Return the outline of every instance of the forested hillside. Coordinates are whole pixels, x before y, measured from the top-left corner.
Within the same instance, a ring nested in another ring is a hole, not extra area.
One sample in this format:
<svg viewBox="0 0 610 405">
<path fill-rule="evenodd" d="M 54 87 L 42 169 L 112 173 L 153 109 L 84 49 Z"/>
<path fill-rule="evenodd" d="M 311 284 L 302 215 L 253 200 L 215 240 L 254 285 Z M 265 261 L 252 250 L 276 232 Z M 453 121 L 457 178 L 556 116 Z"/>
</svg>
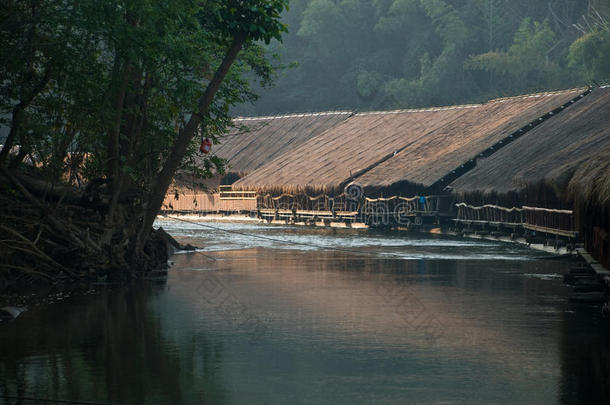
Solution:
<svg viewBox="0 0 610 405">
<path fill-rule="evenodd" d="M 492 98 L 604 82 L 610 78 L 610 1 L 604 0 L 292 0 L 290 11 L 283 16 L 290 29 L 282 44 L 272 44 L 268 51 L 277 53 L 284 65 L 297 65 L 281 71 L 274 88 L 260 91 L 261 97 L 254 105 L 242 105 L 236 113 L 254 115 L 301 111 L 317 111 L 342 108 L 363 110 L 412 107 L 477 102 Z"/>
</svg>

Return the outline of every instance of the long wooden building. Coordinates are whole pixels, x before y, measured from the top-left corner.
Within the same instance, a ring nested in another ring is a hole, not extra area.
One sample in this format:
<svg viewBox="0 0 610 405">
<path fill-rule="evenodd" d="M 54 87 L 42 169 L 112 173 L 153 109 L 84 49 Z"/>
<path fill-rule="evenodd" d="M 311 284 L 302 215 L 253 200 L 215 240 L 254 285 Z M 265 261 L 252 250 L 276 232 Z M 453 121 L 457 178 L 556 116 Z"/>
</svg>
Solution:
<svg viewBox="0 0 610 405">
<path fill-rule="evenodd" d="M 451 183 L 452 190 L 462 204 L 458 219 L 492 221 L 508 209 L 519 210 L 526 227 L 534 231 L 563 231 L 577 235 L 587 249 L 610 269 L 610 87 L 594 89 L 591 93 L 557 116 L 544 122 L 505 147 L 485 158 L 479 159 L 475 167 Z"/>
<path fill-rule="evenodd" d="M 212 196 L 199 193 L 179 198 L 168 196 L 165 209 L 193 211 L 255 211 L 270 218 L 298 221 L 308 218 L 312 221 L 355 220 L 356 216 L 372 225 L 404 226 L 434 224 L 462 229 L 477 226 L 480 231 L 501 230 L 551 238 L 565 238 L 573 245 L 580 240 L 602 263 L 610 264 L 610 88 L 581 88 L 498 99 L 480 104 L 405 110 L 354 113 L 339 112 L 236 119 L 237 127 L 215 151 L 228 159 L 233 176 L 220 194 Z"/>
</svg>

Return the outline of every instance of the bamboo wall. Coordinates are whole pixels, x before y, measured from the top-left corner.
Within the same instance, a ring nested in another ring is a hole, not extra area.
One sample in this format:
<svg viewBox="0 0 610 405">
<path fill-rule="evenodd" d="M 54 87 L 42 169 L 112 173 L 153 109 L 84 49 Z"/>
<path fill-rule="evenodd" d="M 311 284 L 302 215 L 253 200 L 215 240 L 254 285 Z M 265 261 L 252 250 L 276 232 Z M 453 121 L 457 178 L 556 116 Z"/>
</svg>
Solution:
<svg viewBox="0 0 610 405">
<path fill-rule="evenodd" d="M 581 234 L 586 250 L 607 269 L 610 269 L 610 207 L 602 205 L 594 201 L 587 203 L 583 201 L 578 201 L 576 210 L 578 222 L 578 228 Z"/>
<path fill-rule="evenodd" d="M 595 226 L 586 233 L 585 238 L 585 247 L 606 269 L 610 269 L 610 234 L 600 227 Z"/>
<path fill-rule="evenodd" d="M 220 199 L 220 193 L 215 193 L 211 194 L 205 193 L 190 193 L 184 194 L 180 193 L 177 200 L 175 194 L 168 194 L 165 199 L 162 206 L 162 210 L 175 211 L 202 212 L 231 212 L 252 211 L 256 211 L 256 199 Z"/>
</svg>

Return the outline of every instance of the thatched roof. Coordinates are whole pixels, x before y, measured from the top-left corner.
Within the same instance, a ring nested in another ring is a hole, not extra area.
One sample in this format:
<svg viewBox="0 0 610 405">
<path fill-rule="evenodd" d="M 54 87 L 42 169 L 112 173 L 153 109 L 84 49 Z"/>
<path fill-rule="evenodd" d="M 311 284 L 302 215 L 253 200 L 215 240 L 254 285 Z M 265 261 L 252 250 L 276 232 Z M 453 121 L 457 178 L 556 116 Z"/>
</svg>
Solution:
<svg viewBox="0 0 610 405">
<path fill-rule="evenodd" d="M 233 172 L 246 173 L 250 172 L 326 130 L 333 127 L 348 118 L 353 113 L 344 111 L 333 112 L 296 114 L 268 117 L 240 117 L 233 120 L 237 127 L 223 138 L 220 145 L 215 146 L 213 150 L 219 156 L 229 160 L 229 171 Z"/>
<path fill-rule="evenodd" d="M 583 161 L 576 170 L 568 186 L 568 190 L 573 198 L 577 197 L 582 201 L 590 201 L 595 203 L 602 207 L 610 207 L 610 147 L 608 147 L 596 155 Z"/>
<path fill-rule="evenodd" d="M 463 193 L 476 191 L 502 193 L 521 190 L 529 184 L 544 183 L 551 186 L 560 193 L 565 190 L 575 170 L 581 165 L 593 162 L 592 158 L 601 151 L 610 147 L 610 88 L 598 88 L 566 110 L 541 124 L 515 141 L 488 157 L 477 161 L 477 166 L 451 184 L 455 191 Z M 605 157 L 606 178 L 610 177 L 607 164 L 609 158 Z"/>
<path fill-rule="evenodd" d="M 386 187 L 403 182 L 428 186 L 437 181 L 450 171 L 531 121 L 562 105 L 581 93 L 583 89 L 531 95 L 490 101 L 484 104 L 424 109 L 361 113 L 355 115 L 266 164 L 234 184 L 236 188 L 265 190 L 304 191 L 334 191 L 352 179 L 367 187 Z"/>
<path fill-rule="evenodd" d="M 180 171 L 174 178 L 174 186 L 171 190 L 187 190 L 212 191 L 217 189 L 221 183 L 226 182 L 230 183 L 235 179 L 241 177 L 289 150 L 297 147 L 304 142 L 350 117 L 354 113 L 343 111 L 335 112 L 307 113 L 262 117 L 238 117 L 233 119 L 235 126 L 229 133 L 222 138 L 221 143 L 212 147 L 212 153 L 229 161 L 226 171 L 230 175 L 225 177 L 218 175 L 205 179 L 200 178 L 189 171 Z M 193 157 L 195 166 L 203 166 L 203 161 L 206 157 L 197 155 Z"/>
</svg>

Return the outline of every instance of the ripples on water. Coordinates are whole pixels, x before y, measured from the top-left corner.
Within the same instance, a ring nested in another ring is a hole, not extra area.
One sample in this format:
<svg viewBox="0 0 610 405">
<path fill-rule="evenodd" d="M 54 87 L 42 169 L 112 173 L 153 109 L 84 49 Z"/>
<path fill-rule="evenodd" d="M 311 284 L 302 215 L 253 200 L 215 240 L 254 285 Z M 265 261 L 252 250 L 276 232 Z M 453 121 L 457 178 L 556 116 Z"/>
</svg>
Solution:
<svg viewBox="0 0 610 405">
<path fill-rule="evenodd" d="M 507 260 L 527 260 L 541 255 L 518 246 L 482 241 L 470 241 L 423 234 L 415 238 L 406 232 L 388 232 L 341 229 L 309 228 L 290 226 L 269 225 L 260 223 L 200 222 L 192 221 L 166 220 L 156 222 L 173 235 L 193 245 L 203 247 L 202 251 L 217 251 L 258 248 L 295 249 L 307 251 L 316 250 L 336 250 L 356 252 L 365 252 L 382 257 L 409 259 L 461 259 L 484 260 L 496 259 Z"/>
<path fill-rule="evenodd" d="M 200 247 L 200 251 L 175 255 L 168 278 L 136 285 L 98 287 L 93 295 L 75 293 L 57 303 L 31 308 L 14 322 L 0 325 L 0 393 L 65 399 L 130 403 L 288 404 L 607 403 L 610 356 L 608 325 L 599 315 L 599 307 L 572 305 L 566 301 L 568 289 L 560 283 L 570 264 L 515 245 L 410 234 L 338 229 L 332 230 L 262 225 L 258 223 L 203 223 L 208 227 L 176 221 L 157 222 L 181 241 Z"/>
</svg>

